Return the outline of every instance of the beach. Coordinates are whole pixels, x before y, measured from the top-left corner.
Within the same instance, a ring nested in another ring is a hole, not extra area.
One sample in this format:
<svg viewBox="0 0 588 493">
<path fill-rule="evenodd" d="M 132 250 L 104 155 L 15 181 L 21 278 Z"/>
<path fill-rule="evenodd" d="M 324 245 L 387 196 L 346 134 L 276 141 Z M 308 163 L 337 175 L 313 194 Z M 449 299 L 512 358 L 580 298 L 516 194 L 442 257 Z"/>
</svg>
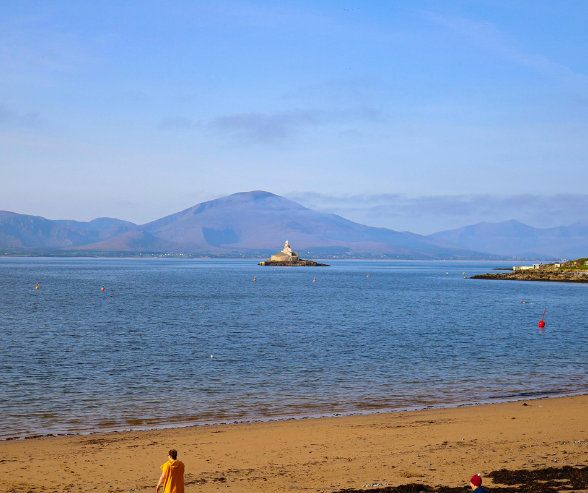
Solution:
<svg viewBox="0 0 588 493">
<path fill-rule="evenodd" d="M 316 279 L 303 269 L 266 269 L 245 261 L 175 262 L 143 260 L 65 259 L 15 259 L 1 263 L 4 342 L 0 382 L 2 409 L 0 440 L 0 492 L 139 491 L 154 489 L 169 449 L 175 448 L 186 465 L 187 491 L 338 491 L 376 485 L 424 484 L 464 487 L 473 473 L 585 464 L 588 395 L 587 364 L 585 284 L 468 282 L 463 273 L 487 272 L 489 263 L 410 262 L 406 263 L 335 262 Z M 546 306 L 546 329 L 537 328 Z M 34 289 L 39 274 L 44 279 L 39 290 Z"/>
<path fill-rule="evenodd" d="M 139 491 L 155 488 L 159 475 L 159 466 L 167 460 L 167 450 L 175 447 L 186 466 L 186 491 L 244 491 L 257 492 L 292 491 L 335 491 L 345 488 L 359 488 L 376 484 L 398 485 L 417 482 L 431 485 L 464 486 L 471 475 L 502 469 L 538 469 L 546 467 L 588 466 L 588 395 L 577 396 L 404 412 L 183 428 L 4 441 L 0 443 L 0 491 L 96 491 L 100 492 Z"/>
</svg>

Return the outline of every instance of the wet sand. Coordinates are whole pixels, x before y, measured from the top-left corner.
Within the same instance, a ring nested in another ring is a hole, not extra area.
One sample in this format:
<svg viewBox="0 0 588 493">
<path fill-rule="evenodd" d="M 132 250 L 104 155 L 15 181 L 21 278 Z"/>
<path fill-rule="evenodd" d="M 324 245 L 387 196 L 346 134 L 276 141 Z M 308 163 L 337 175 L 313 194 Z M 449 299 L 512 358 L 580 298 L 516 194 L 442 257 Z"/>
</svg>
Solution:
<svg viewBox="0 0 588 493">
<path fill-rule="evenodd" d="M 292 491 L 333 491 L 375 485 L 398 485 L 417 482 L 432 485 L 463 486 L 474 473 L 486 474 L 499 469 L 539 469 L 569 465 L 588 466 L 588 395 L 456 408 L 370 415 L 118 433 L 36 439 L 0 442 L 0 491 L 29 492 L 95 491 L 102 492 L 153 490 L 159 477 L 159 466 L 163 463 L 170 448 L 178 448 L 179 458 L 186 463 L 186 492 L 236 491 L 257 492 Z M 486 478 L 485 486 L 492 486 L 490 478 Z"/>
</svg>

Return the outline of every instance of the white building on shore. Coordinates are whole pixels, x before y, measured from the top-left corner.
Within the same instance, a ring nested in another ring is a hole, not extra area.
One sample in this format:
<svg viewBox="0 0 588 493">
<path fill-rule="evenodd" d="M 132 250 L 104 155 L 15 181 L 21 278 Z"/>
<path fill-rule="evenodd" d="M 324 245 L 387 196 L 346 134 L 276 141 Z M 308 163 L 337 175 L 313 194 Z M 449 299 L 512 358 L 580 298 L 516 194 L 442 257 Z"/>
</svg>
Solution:
<svg viewBox="0 0 588 493">
<path fill-rule="evenodd" d="M 540 264 L 534 264 L 531 266 L 513 266 L 513 271 L 524 270 L 529 270 L 536 269 L 540 268 Z"/>
</svg>

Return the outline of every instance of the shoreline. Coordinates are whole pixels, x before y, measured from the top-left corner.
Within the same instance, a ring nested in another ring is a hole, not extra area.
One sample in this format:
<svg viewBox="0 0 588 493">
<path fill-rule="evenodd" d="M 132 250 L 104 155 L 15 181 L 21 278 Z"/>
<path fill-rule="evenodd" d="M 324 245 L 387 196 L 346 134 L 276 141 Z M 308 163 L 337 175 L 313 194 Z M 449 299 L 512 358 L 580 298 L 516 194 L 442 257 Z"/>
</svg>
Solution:
<svg viewBox="0 0 588 493">
<path fill-rule="evenodd" d="M 0 438 L 0 443 L 4 442 L 65 437 L 80 437 L 121 433 L 175 430 L 216 426 L 239 425 L 320 419 L 360 416 L 366 416 L 412 412 L 432 410 L 450 409 L 479 406 L 494 405 L 517 402 L 584 396 L 588 396 L 588 388 L 571 392 L 528 392 L 515 396 L 503 398 L 499 397 L 468 401 L 412 406 L 401 406 L 396 408 L 386 407 L 369 410 L 362 410 L 344 411 L 329 413 L 319 412 L 307 414 L 286 414 L 267 417 L 254 417 L 246 419 L 229 418 L 196 422 L 175 423 L 171 425 L 136 427 L 114 427 L 110 429 L 97 429 L 85 431 L 76 431 L 53 433 L 37 433 L 29 435 Z"/>
<path fill-rule="evenodd" d="M 528 399 L 522 401 L 376 414 L 180 428 L 5 441 L 0 442 L 0 485 L 4 490 L 17 493 L 42 490 L 47 493 L 71 489 L 102 492 L 137 491 L 154 488 L 159 474 L 159 467 L 166 459 L 167 449 L 176 448 L 186 465 L 186 492 L 211 492 L 226 489 L 255 492 L 300 491 L 332 492 L 348 488 L 364 489 L 370 485 L 396 485 L 415 483 L 464 487 L 470 475 L 480 472 L 483 476 L 492 471 L 588 465 L 588 394 L 574 396 Z M 484 485 L 492 488 L 492 481 L 486 477 Z"/>
<path fill-rule="evenodd" d="M 468 278 L 469 279 L 505 280 L 524 281 L 554 282 L 571 283 L 588 283 L 588 271 L 585 266 L 585 259 L 579 259 L 576 261 L 568 261 L 564 263 L 538 264 L 534 264 L 532 268 L 527 268 L 523 270 L 521 267 L 513 267 L 513 271 L 507 273 L 483 274 L 475 275 Z"/>
<path fill-rule="evenodd" d="M 547 282 L 568 283 L 581 284 L 588 283 L 588 279 L 548 279 L 532 278 L 524 279 L 522 278 L 508 277 L 503 278 L 499 277 L 490 277 L 493 276 L 499 276 L 502 274 L 487 274 L 483 275 L 478 275 L 467 278 L 470 279 L 475 279 L 498 280 L 510 281 L 531 282 Z"/>
</svg>

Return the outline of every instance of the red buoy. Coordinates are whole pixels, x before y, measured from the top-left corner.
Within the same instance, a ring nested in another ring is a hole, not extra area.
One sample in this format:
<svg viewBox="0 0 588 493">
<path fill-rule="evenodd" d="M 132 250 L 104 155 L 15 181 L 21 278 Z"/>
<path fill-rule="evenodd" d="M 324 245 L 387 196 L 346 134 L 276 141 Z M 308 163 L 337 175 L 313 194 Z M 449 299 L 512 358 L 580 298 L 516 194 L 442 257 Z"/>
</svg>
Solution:
<svg viewBox="0 0 588 493">
<path fill-rule="evenodd" d="M 104 284 L 101 289 L 101 291 L 105 291 L 105 289 Z"/>
<path fill-rule="evenodd" d="M 546 310 L 546 308 L 545 307 L 542 319 L 539 321 L 538 326 L 540 328 L 544 328 L 545 326 L 544 318 Z"/>
</svg>

